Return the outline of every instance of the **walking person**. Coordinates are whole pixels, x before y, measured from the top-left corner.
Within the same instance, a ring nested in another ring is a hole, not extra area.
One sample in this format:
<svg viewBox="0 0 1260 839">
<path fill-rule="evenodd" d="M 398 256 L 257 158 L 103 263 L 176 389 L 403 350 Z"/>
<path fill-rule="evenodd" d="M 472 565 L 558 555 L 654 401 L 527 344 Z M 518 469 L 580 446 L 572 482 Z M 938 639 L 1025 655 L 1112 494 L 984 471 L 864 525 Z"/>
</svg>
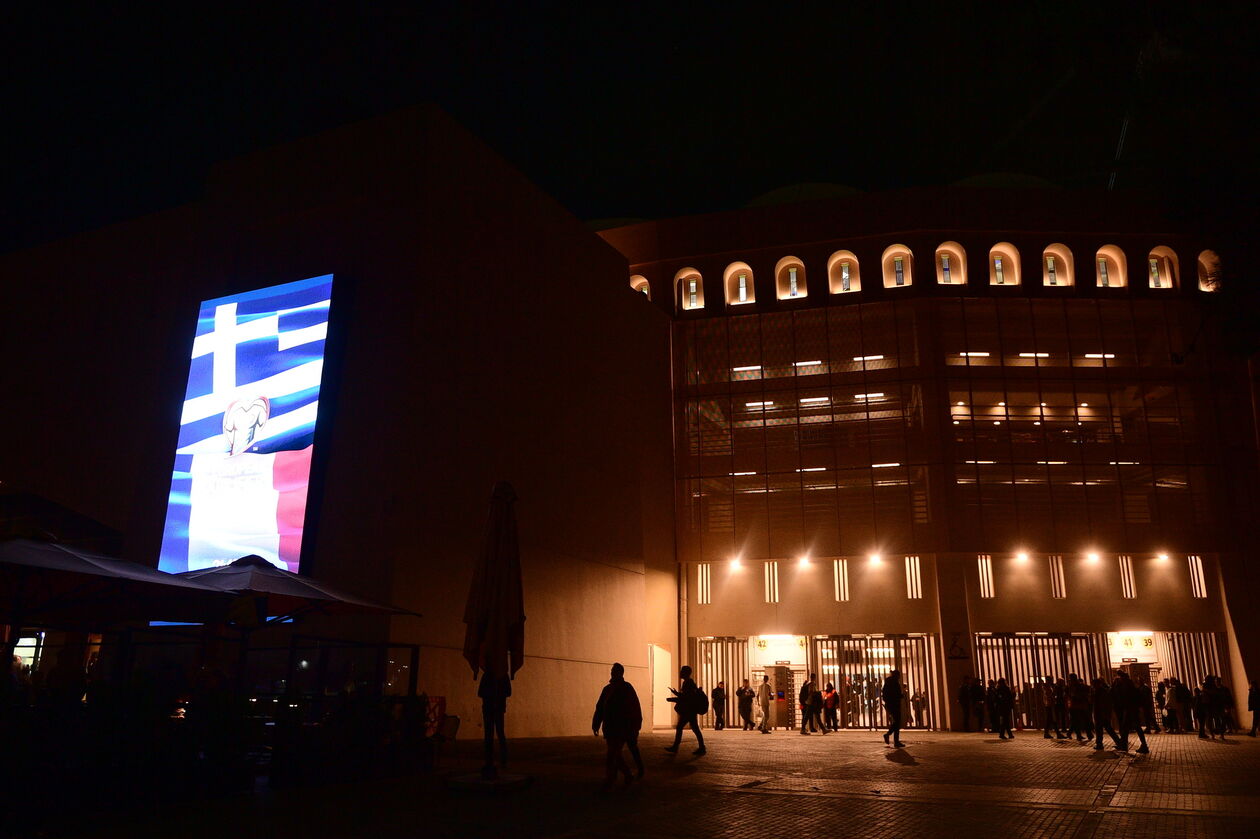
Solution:
<svg viewBox="0 0 1260 839">
<path fill-rule="evenodd" d="M 1154 734 L 1160 732 L 1156 711 L 1155 696 L 1148 680 L 1142 679 L 1138 682 L 1139 700 L 1141 715 L 1141 722 L 1147 734 Z"/>
<path fill-rule="evenodd" d="M 757 700 L 761 716 L 761 721 L 760 730 L 762 734 L 770 734 L 770 704 L 772 691 L 769 682 L 769 675 L 763 675 L 763 682 L 758 686 L 757 693 Z"/>
<path fill-rule="evenodd" d="M 823 693 L 823 719 L 824 731 L 830 730 L 835 731 L 839 729 L 838 716 L 838 709 L 840 696 L 833 683 L 828 682 Z"/>
<path fill-rule="evenodd" d="M 711 694 L 712 702 L 712 709 L 715 717 L 714 730 L 723 730 L 726 726 L 727 696 L 724 681 L 719 681 L 717 685 L 713 690 Z"/>
<path fill-rule="evenodd" d="M 1067 687 L 1068 734 L 1069 738 L 1075 737 L 1079 741 L 1090 739 L 1085 735 L 1089 725 L 1089 705 L 1088 688 L 1074 672 L 1068 676 Z"/>
<path fill-rule="evenodd" d="M 957 695 L 957 700 L 961 707 L 964 732 L 970 732 L 971 728 L 971 687 L 972 677 L 966 674 L 963 679 Z"/>
<path fill-rule="evenodd" d="M 1050 732 L 1053 729 L 1058 739 L 1065 739 L 1059 724 L 1056 710 L 1054 677 L 1045 675 L 1041 690 L 1042 704 L 1044 716 L 1043 738 L 1048 739 L 1053 739 Z"/>
<path fill-rule="evenodd" d="M 1001 677 L 993 690 L 994 726 L 998 733 L 1001 740 L 1014 739 L 1011 721 L 1014 703 L 1014 698 L 1005 678 Z"/>
<path fill-rule="evenodd" d="M 926 698 L 921 689 L 917 688 L 911 696 L 910 702 L 913 713 L 913 726 L 922 728 L 927 727 L 925 719 Z"/>
<path fill-rule="evenodd" d="M 1104 749 L 1102 742 L 1104 731 L 1110 736 L 1115 744 L 1117 749 L 1121 748 L 1121 741 L 1111 724 L 1114 709 L 1110 690 L 1106 683 L 1103 679 L 1097 677 L 1092 680 L 1091 691 L 1091 699 L 1093 722 L 1093 726 L 1095 733 L 1095 751 Z"/>
<path fill-rule="evenodd" d="M 635 778 L 641 779 L 644 774 L 644 765 L 637 746 L 637 737 L 642 725 L 642 715 L 640 702 L 632 685 L 624 680 L 624 668 L 619 662 L 611 666 L 610 681 L 603 689 L 597 702 L 592 721 L 593 732 L 598 736 L 602 727 L 607 749 L 604 789 L 612 788 L 618 772 L 623 773 L 627 786 Z M 636 775 L 632 775 L 622 756 L 622 748 L 628 745 L 636 764 Z"/>
<path fill-rule="evenodd" d="M 666 700 L 674 704 L 678 719 L 676 726 L 674 743 L 664 748 L 668 752 L 677 754 L 685 728 L 690 727 L 697 739 L 698 747 L 693 753 L 699 757 L 707 753 L 698 721 L 698 716 L 707 711 L 707 699 L 692 678 L 692 667 L 684 666 L 679 670 L 680 686 L 678 690 L 670 689 L 674 695 Z"/>
<path fill-rule="evenodd" d="M 1135 731 L 1141 744 L 1137 751 L 1140 755 L 1150 752 L 1140 722 L 1140 696 L 1137 688 L 1126 671 L 1117 671 L 1117 675 L 1112 685 L 1112 701 L 1119 725 L 1120 750 L 1128 751 L 1128 734 L 1131 729 Z"/>
<path fill-rule="evenodd" d="M 973 715 L 976 721 L 977 731 L 983 732 L 986 728 L 985 713 L 985 701 L 986 695 L 984 683 L 982 678 L 977 677 L 972 683 L 970 689 L 970 695 Z"/>
<path fill-rule="evenodd" d="M 741 687 L 737 689 L 736 693 L 738 713 L 741 719 L 741 730 L 748 731 L 754 728 L 752 716 L 753 710 L 753 701 L 755 694 L 751 687 L 748 679 L 744 679 Z"/>
<path fill-rule="evenodd" d="M 884 740 L 887 745 L 891 736 L 894 748 L 903 748 L 904 744 L 900 740 L 902 705 L 904 692 L 900 682 L 900 674 L 898 669 L 892 669 L 884 681 L 881 692 L 882 698 L 889 723 L 888 729 L 884 736 Z"/>
<path fill-rule="evenodd" d="M 1257 736 L 1257 731 L 1260 726 L 1260 697 L 1255 680 L 1251 680 L 1249 684 L 1248 697 L 1248 709 L 1252 714 L 1252 725 L 1249 734 L 1253 738 Z"/>
</svg>

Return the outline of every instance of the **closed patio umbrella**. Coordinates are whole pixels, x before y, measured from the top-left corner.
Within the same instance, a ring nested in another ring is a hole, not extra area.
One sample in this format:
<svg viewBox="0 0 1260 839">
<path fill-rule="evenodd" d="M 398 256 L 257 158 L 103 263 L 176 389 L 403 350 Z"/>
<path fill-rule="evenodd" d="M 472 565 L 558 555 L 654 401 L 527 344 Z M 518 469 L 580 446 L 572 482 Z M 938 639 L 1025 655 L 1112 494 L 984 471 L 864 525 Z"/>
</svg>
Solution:
<svg viewBox="0 0 1260 839">
<path fill-rule="evenodd" d="M 475 567 L 464 616 L 466 631 L 463 654 L 472 669 L 474 679 L 481 670 L 497 676 L 514 676 L 523 664 L 524 648 L 524 615 L 519 549 L 514 506 L 516 495 L 509 483 L 501 481 L 494 486 L 485 539 Z"/>
</svg>

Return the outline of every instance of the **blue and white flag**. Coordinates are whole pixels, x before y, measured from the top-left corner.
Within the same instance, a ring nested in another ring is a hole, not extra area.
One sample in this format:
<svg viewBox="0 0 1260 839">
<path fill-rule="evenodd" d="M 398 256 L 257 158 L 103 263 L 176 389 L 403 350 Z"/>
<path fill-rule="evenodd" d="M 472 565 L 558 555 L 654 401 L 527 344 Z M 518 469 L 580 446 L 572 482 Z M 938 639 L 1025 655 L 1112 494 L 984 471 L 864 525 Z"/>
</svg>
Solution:
<svg viewBox="0 0 1260 839">
<path fill-rule="evenodd" d="M 253 552 L 288 570 L 298 571 L 311 457 L 319 404 L 333 277 L 327 275 L 204 302 L 200 309 L 183 411 L 160 563 L 161 569 L 174 572 L 217 566 Z"/>
</svg>

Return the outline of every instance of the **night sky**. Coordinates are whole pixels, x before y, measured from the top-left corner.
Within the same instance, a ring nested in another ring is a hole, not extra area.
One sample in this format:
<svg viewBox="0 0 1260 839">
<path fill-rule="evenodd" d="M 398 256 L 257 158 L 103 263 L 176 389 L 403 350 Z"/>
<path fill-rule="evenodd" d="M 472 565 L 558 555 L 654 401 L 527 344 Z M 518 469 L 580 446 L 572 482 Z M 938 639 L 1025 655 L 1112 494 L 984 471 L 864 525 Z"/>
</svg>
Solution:
<svg viewBox="0 0 1260 839">
<path fill-rule="evenodd" d="M 1068 187 L 1105 188 L 1125 116 L 1130 119 L 1115 188 L 1160 188 L 1189 215 L 1227 206 L 1248 210 L 1257 184 L 1254 76 L 1256 27 L 1249 3 L 1232 12 L 1197 5 L 1098 3 L 1083 6 L 1038 0 L 1021 4 L 987 4 L 983 17 L 959 2 L 912 10 L 908 4 L 840 4 L 827 14 L 791 15 L 730 5 L 654 7 L 625 3 L 561 7 L 416 4 L 368 17 L 313 3 L 246 16 L 192 15 L 179 3 L 145 15 L 98 11 L 55 19 L 43 3 L 6 12 L 1 252 L 196 199 L 213 162 L 420 101 L 434 100 L 583 219 L 659 217 L 733 208 L 777 186 L 825 181 L 869 190 L 949 183 L 990 172 L 1018 172 Z"/>
</svg>

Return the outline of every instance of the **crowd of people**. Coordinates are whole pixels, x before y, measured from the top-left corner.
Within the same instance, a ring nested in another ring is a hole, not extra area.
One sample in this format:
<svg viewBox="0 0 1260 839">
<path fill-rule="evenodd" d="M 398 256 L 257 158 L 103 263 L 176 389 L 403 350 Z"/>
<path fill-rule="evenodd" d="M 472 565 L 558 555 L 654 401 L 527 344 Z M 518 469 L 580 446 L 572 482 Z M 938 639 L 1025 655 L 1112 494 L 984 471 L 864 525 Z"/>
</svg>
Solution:
<svg viewBox="0 0 1260 839">
<path fill-rule="evenodd" d="M 1120 750 L 1127 750 L 1129 731 L 1136 732 L 1140 742 L 1138 753 L 1147 753 L 1146 734 L 1197 732 L 1200 738 L 1213 739 L 1238 732 L 1239 723 L 1232 692 L 1219 676 L 1205 676 L 1201 686 L 1192 689 L 1175 678 L 1162 679 L 1155 687 L 1141 677 L 1135 680 L 1124 670 L 1117 670 L 1110 684 L 1100 677 L 1087 681 L 1071 673 L 1064 679 L 1046 675 L 1041 683 L 1024 683 L 1018 691 L 1012 689 L 1003 678 L 986 682 L 966 675 L 956 697 L 965 730 L 989 730 L 1003 739 L 1014 738 L 1014 728 L 1041 730 L 1045 739 L 1093 740 L 1097 749 L 1102 749 L 1103 733 L 1108 733 Z M 1247 701 L 1252 715 L 1251 736 L 1256 736 L 1256 686 L 1252 681 Z"/>
<path fill-rule="evenodd" d="M 1199 737 L 1214 739 L 1239 731 L 1232 693 L 1219 676 L 1206 676 L 1201 687 L 1190 689 L 1174 677 L 1160 681 L 1156 687 L 1119 669 L 1110 683 L 1099 676 L 1088 682 L 1071 673 L 1065 679 L 1046 676 L 1040 684 L 1025 683 L 1017 692 L 1002 678 L 987 682 L 966 675 L 957 695 L 964 729 L 996 732 L 1001 740 L 1014 739 L 1016 729 L 1041 728 L 1044 738 L 1093 741 L 1095 750 L 1102 750 L 1105 733 L 1119 750 L 1128 751 L 1130 733 L 1137 733 L 1140 754 L 1148 753 L 1146 734 L 1197 732 Z M 598 737 L 602 728 L 607 748 L 605 788 L 611 787 L 622 774 L 627 785 L 643 777 L 644 765 L 637 743 L 643 715 L 635 689 L 624 679 L 623 665 L 613 664 L 610 681 L 597 702 L 591 728 Z M 677 713 L 674 742 L 664 750 L 676 755 L 687 728 L 696 734 L 696 756 L 707 754 L 699 719 L 709 711 L 710 697 L 695 683 L 691 666 L 681 667 L 678 687 L 669 699 Z M 819 689 L 816 674 L 811 672 L 798 693 L 801 735 L 839 730 L 839 693 L 831 683 Z M 915 703 L 915 693 L 908 697 L 896 668 L 883 679 L 879 694 L 887 725 L 884 743 L 903 749 L 900 735 L 908 706 L 922 725 L 926 700 Z M 774 693 L 767 674 L 754 690 L 747 678 L 735 692 L 740 729 L 769 733 Z M 720 681 L 711 694 L 715 730 L 726 728 L 726 685 Z M 1250 736 L 1255 737 L 1260 719 L 1260 696 L 1253 680 L 1248 691 L 1248 710 L 1252 713 Z M 621 754 L 628 747 L 636 768 L 633 774 Z M 754 720 L 754 703 L 761 721 Z"/>
</svg>

